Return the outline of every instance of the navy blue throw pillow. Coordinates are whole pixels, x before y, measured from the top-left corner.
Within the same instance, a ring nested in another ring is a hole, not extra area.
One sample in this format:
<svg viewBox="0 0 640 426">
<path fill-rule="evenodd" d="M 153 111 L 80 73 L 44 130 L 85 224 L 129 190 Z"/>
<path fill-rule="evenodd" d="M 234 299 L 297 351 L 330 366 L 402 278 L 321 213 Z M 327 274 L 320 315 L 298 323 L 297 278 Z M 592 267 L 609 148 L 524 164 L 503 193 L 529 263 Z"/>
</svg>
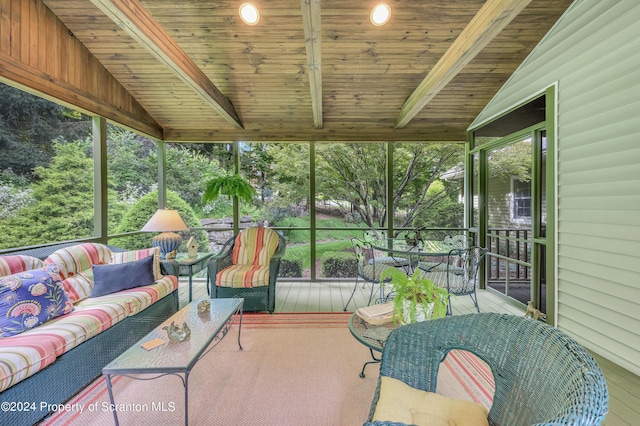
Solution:
<svg viewBox="0 0 640 426">
<path fill-rule="evenodd" d="M 118 264 L 93 265 L 94 285 L 91 297 L 96 297 L 142 286 L 153 284 L 156 281 L 153 273 L 153 256 L 149 256 L 142 259 L 134 261 Z"/>
</svg>

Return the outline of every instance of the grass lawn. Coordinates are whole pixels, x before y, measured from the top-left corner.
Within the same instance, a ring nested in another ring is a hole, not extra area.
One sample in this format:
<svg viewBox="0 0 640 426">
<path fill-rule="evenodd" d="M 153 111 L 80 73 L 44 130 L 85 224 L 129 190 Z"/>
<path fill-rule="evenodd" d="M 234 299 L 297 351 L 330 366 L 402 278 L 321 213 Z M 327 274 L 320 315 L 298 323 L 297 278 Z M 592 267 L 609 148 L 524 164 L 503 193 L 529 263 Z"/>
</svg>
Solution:
<svg viewBox="0 0 640 426">
<path fill-rule="evenodd" d="M 347 239 L 340 241 L 318 241 L 316 247 L 316 258 L 321 259 L 326 252 L 342 251 L 351 249 L 351 241 Z M 287 246 L 285 257 L 299 255 L 303 261 L 302 267 L 305 269 L 309 268 L 311 263 L 310 258 L 310 244 L 302 244 L 291 246 Z"/>
</svg>

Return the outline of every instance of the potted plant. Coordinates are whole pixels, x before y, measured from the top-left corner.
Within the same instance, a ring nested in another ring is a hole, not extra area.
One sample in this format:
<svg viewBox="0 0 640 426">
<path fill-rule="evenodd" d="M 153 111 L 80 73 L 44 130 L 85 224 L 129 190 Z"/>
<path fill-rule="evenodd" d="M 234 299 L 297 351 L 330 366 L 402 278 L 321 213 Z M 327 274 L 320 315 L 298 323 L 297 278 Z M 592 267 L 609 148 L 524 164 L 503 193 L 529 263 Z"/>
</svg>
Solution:
<svg viewBox="0 0 640 426">
<path fill-rule="evenodd" d="M 410 276 L 395 268 L 389 268 L 381 275 L 381 282 L 390 278 L 390 283 L 393 289 L 393 316 L 395 324 L 399 321 L 405 324 L 445 317 L 449 300 L 447 289 L 435 285 L 433 281 L 423 275 L 423 273 L 418 269 Z"/>
<path fill-rule="evenodd" d="M 207 183 L 207 187 L 202 197 L 204 202 L 208 202 L 216 200 L 221 195 L 225 195 L 232 198 L 235 197 L 248 203 L 252 202 L 253 198 L 256 194 L 256 190 L 250 185 L 250 183 L 239 174 L 235 173 L 236 174 L 227 174 L 214 178 Z"/>
</svg>

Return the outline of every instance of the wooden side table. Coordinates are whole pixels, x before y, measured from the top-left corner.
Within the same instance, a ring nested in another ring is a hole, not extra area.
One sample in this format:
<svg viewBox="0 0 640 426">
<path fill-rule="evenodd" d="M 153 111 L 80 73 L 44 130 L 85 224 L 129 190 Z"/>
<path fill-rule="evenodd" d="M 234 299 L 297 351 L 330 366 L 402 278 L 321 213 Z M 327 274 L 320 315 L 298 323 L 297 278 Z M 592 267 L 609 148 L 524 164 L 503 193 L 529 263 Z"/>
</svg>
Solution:
<svg viewBox="0 0 640 426">
<path fill-rule="evenodd" d="M 209 258 L 213 256 L 213 253 L 197 253 L 197 257 L 189 257 L 187 253 L 179 253 L 175 259 L 165 259 L 161 260 L 161 266 L 165 274 L 177 276 L 189 276 L 189 302 L 192 302 L 192 285 L 193 275 L 207 268 Z M 209 288 L 209 277 L 207 273 L 207 288 Z"/>
</svg>

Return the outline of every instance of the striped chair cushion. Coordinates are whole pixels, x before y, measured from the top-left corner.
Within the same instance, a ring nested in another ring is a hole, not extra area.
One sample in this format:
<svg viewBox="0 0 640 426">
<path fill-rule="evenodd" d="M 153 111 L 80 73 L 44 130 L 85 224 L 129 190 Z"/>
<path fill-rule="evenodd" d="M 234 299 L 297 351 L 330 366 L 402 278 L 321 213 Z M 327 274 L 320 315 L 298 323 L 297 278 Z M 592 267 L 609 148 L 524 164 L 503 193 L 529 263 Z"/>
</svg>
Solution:
<svg viewBox="0 0 640 426">
<path fill-rule="evenodd" d="M 5 276 L 12 275 L 16 273 L 34 269 L 38 269 L 44 266 L 44 263 L 39 259 L 34 257 L 22 255 L 9 255 L 7 256 L 0 256 L 0 277 Z"/>
<path fill-rule="evenodd" d="M 375 263 L 376 264 L 380 264 L 387 265 L 395 267 L 402 267 L 411 265 L 409 259 L 400 257 L 390 256 L 381 256 L 374 259 L 370 259 L 368 263 L 371 264 Z"/>
<path fill-rule="evenodd" d="M 63 279 L 61 284 L 71 302 L 75 303 L 84 299 L 91 295 L 93 288 L 93 276 L 92 265 L 97 264 L 107 264 L 111 262 L 112 255 L 111 251 L 106 245 L 95 243 L 84 243 L 65 248 L 60 249 L 51 254 L 45 261 L 46 264 L 52 263 L 56 264 L 60 270 L 60 274 Z"/>
<path fill-rule="evenodd" d="M 153 269 L 154 276 L 156 280 L 160 280 L 163 276 L 161 271 L 160 260 L 160 248 L 158 247 L 151 248 L 131 251 L 121 252 L 112 252 L 110 263 L 119 264 L 139 260 L 152 255 L 154 256 Z"/>
<path fill-rule="evenodd" d="M 216 285 L 223 287 L 246 288 L 260 287 L 269 285 L 269 266 L 251 265 L 232 265 L 219 272 L 216 276 Z"/>
<path fill-rule="evenodd" d="M 234 244 L 232 256 L 232 263 L 235 265 L 253 265 L 268 266 L 271 258 L 277 249 L 279 238 L 276 232 L 268 228 L 256 227 L 242 230 L 236 237 Z"/>
</svg>

